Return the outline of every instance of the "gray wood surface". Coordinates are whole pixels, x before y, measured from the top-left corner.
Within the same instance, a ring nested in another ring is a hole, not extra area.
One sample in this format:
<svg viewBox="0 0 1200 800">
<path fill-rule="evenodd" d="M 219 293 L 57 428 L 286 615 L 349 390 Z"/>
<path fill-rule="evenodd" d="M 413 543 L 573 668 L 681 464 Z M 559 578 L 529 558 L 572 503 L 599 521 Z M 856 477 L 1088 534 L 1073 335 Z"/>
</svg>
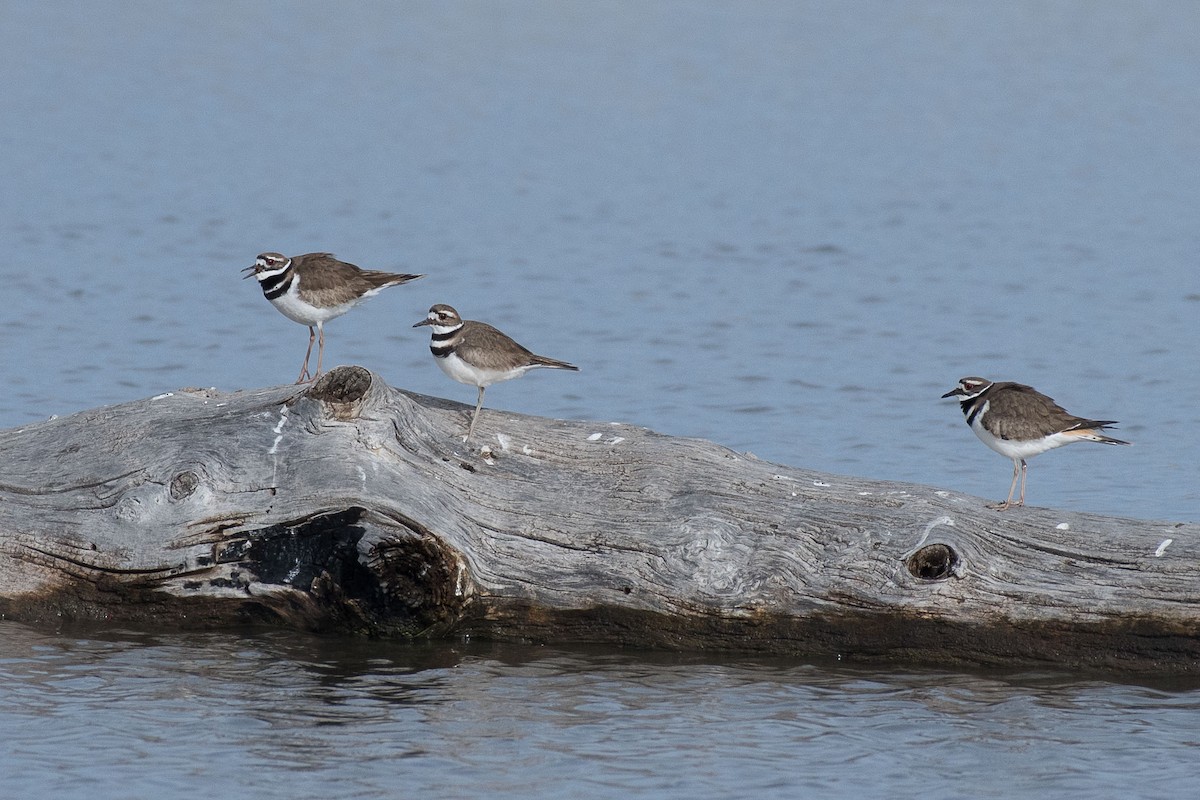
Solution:
<svg viewBox="0 0 1200 800">
<path fill-rule="evenodd" d="M 0 615 L 36 623 L 90 622 L 200 627 L 263 623 L 382 636 L 471 636 L 553 643 L 584 642 L 923 663 L 1200 673 L 1200 525 L 1104 517 L 1038 508 L 992 511 L 979 498 L 929 487 L 831 475 L 768 463 L 705 441 L 670 437 L 626 424 L 550 420 L 484 409 L 470 448 L 460 441 L 471 407 L 393 389 L 364 368 L 340 366 L 309 388 L 279 387 L 232 393 L 189 390 L 0 432 Z"/>
</svg>

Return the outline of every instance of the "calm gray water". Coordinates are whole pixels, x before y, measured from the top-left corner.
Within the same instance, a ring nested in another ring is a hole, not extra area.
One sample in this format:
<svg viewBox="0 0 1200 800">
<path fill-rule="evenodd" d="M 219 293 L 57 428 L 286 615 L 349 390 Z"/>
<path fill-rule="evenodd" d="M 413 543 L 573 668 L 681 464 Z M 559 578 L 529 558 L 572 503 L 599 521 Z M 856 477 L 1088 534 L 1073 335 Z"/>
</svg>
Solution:
<svg viewBox="0 0 1200 800">
<path fill-rule="evenodd" d="M 1134 448 L 1069 447 L 1033 461 L 1028 494 L 1032 504 L 1150 518 L 1200 520 L 1198 321 L 1200 228 L 1200 5 L 1189 2 L 747 2 L 77 3 L 0 1 L 0 279 L 6 287 L 0 318 L 0 427 L 193 386 L 235 389 L 292 381 L 304 352 L 305 331 L 273 310 L 238 271 L 262 251 L 330 250 L 360 266 L 429 273 L 421 282 L 389 291 L 328 326 L 328 364 L 363 363 L 400 387 L 472 402 L 474 390 L 448 381 L 430 359 L 426 334 L 409 328 L 436 301 L 497 325 L 534 350 L 580 364 L 581 374 L 539 373 L 489 390 L 488 405 L 535 414 L 627 422 L 716 441 L 782 463 L 1004 496 L 1011 467 L 977 441 L 943 393 L 968 373 L 1032 383 L 1078 414 L 1119 419 Z M 651 654 L 500 652 L 448 645 L 419 650 L 274 637 L 51 636 L 3 626 L 1 701 L 5 796 L 218 796 L 237 787 L 359 797 L 530 794 L 700 796 L 1047 796 L 1167 796 L 1196 771 L 1195 694 L 1058 678 L 1041 681 L 938 674 L 852 674 L 825 667 L 658 660 Z"/>
<path fill-rule="evenodd" d="M 452 797 L 618 798 L 631 796 L 705 798 L 1112 798 L 1189 796 L 1196 784 L 1200 688 L 1193 686 L 1133 686 L 1061 675 L 966 676 L 952 673 L 892 671 L 884 675 L 830 665 L 479 645 L 423 646 L 308 638 L 292 634 L 183 636 L 116 631 L 78 636 L 35 633 L 12 623 L 0 623 L 0 683 L 9 688 L 0 707 L 0 791 L 5 798 Z"/>
</svg>

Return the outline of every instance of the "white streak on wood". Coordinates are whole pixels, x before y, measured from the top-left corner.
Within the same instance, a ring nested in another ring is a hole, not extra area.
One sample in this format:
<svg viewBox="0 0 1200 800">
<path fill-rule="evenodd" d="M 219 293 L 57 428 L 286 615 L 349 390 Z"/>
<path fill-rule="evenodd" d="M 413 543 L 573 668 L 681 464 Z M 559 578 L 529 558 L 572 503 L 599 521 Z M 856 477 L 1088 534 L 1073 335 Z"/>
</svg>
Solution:
<svg viewBox="0 0 1200 800">
<path fill-rule="evenodd" d="M 1070 528 L 1069 523 L 1063 522 L 1056 525 L 1056 530 L 1069 530 Z"/>
<path fill-rule="evenodd" d="M 464 581 L 465 571 L 461 563 L 457 563 L 455 587 L 455 597 L 462 597 L 465 593 L 465 588 Z"/>
<path fill-rule="evenodd" d="M 1155 551 L 1155 557 L 1161 557 L 1165 551 L 1172 543 L 1174 539 L 1168 538 L 1161 542 Z"/>
<path fill-rule="evenodd" d="M 288 407 L 285 405 L 280 407 L 280 416 L 278 422 L 272 430 L 276 435 L 274 440 L 268 452 L 269 455 L 276 455 L 278 446 L 283 437 L 283 430 L 286 424 L 288 417 Z"/>
<path fill-rule="evenodd" d="M 592 434 L 587 437 L 587 441 L 597 441 L 601 439 L 603 434 L 598 432 Z"/>
<path fill-rule="evenodd" d="M 174 396 L 172 392 L 167 392 L 155 396 L 151 398 L 151 401 L 157 401 Z"/>
</svg>

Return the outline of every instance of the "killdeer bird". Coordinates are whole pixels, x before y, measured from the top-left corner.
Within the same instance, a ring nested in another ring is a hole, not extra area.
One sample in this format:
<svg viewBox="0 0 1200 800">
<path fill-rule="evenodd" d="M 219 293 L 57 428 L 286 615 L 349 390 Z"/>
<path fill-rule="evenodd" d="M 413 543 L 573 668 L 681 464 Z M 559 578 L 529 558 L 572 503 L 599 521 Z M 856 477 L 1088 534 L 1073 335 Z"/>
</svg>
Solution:
<svg viewBox="0 0 1200 800">
<path fill-rule="evenodd" d="M 1071 415 L 1050 398 L 1029 386 L 1013 382 L 994 382 L 978 377 L 961 378 L 956 388 L 941 396 L 958 398 L 968 425 L 987 446 L 1013 461 L 1014 473 L 1007 500 L 991 507 L 1001 510 L 1010 507 L 1017 482 L 1021 477 L 1021 491 L 1015 505 L 1024 505 L 1026 469 L 1026 459 L 1049 450 L 1079 441 L 1090 441 L 1124 446 L 1131 443 L 1103 435 L 1100 431 L 1118 423 L 1112 420 L 1092 420 Z"/>
<path fill-rule="evenodd" d="M 324 343 L 323 324 L 345 313 L 365 299 L 386 288 L 414 280 L 423 276 L 361 269 L 354 265 L 338 260 L 331 253 L 311 253 L 290 258 L 275 252 L 266 252 L 257 257 L 255 264 L 243 270 L 246 278 L 255 277 L 268 300 L 289 319 L 309 327 L 310 337 L 308 348 L 297 383 L 314 380 L 321 374 Z M 308 369 L 312 346 L 319 333 L 318 360 L 316 372 L 310 375 Z"/>
<path fill-rule="evenodd" d="M 486 323 L 463 319 L 453 307 L 443 304 L 436 304 L 430 308 L 427 318 L 412 326 L 417 327 L 428 325 L 432 327 L 430 349 L 443 373 L 456 381 L 478 387 L 478 398 L 464 441 L 469 440 L 481 408 L 486 387 L 495 383 L 516 378 L 535 368 L 544 367 L 578 371 L 578 366 L 534 354 L 502 332 Z"/>
</svg>

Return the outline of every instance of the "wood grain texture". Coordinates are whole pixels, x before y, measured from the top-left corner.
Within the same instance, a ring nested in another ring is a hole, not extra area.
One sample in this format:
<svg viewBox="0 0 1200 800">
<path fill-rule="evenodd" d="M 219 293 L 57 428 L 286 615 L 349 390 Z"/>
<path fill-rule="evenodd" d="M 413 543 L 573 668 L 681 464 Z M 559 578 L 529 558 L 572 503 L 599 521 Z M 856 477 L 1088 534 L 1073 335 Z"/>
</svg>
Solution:
<svg viewBox="0 0 1200 800">
<path fill-rule="evenodd" d="M 1035 508 L 993 512 L 979 498 L 923 486 L 830 475 L 767 463 L 708 442 L 670 437 L 625 424 L 547 420 L 491 410 L 480 421 L 476 448 L 466 450 L 460 435 L 469 406 L 396 390 L 362 367 L 339 367 L 308 388 L 279 387 L 226 394 L 189 390 L 0 432 L 0 614 L 31 622 L 93 621 L 199 627 L 262 623 L 381 636 L 479 636 L 515 640 L 751 651 L 859 661 L 889 659 L 950 665 L 1039 666 L 1200 673 L 1200 568 L 1197 525 L 1112 518 Z"/>
</svg>

